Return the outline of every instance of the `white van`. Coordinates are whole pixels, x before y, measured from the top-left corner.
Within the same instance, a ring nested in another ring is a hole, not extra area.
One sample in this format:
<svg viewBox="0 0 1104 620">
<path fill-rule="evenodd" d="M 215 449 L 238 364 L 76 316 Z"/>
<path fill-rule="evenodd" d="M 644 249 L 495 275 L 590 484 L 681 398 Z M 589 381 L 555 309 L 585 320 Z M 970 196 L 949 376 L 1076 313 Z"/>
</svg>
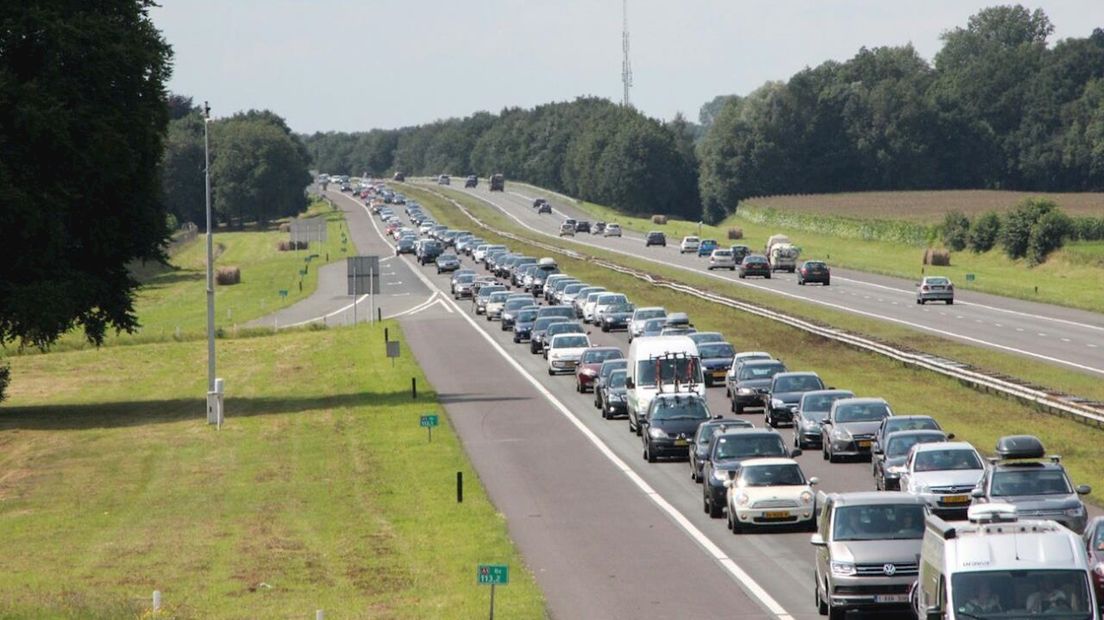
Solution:
<svg viewBox="0 0 1104 620">
<path fill-rule="evenodd" d="M 920 556 L 919 578 L 910 597 L 913 608 L 920 620 L 951 620 L 995 616 L 1012 618 L 1035 617 L 1073 618 L 1097 620 L 1101 617 L 1093 586 L 1093 577 L 1082 540 L 1078 535 L 1053 521 L 1030 518 L 1018 518 L 1016 508 L 1011 504 L 992 503 L 970 506 L 968 524 L 949 523 L 935 516 L 928 516 Z"/>
<path fill-rule="evenodd" d="M 626 384 L 627 392 L 626 402 L 631 416 L 642 417 L 647 411 L 653 398 L 661 391 L 665 393 L 678 392 L 695 393 L 705 398 L 705 385 L 697 347 L 693 340 L 685 336 L 657 336 L 634 339 L 630 346 L 627 362 Z"/>
</svg>

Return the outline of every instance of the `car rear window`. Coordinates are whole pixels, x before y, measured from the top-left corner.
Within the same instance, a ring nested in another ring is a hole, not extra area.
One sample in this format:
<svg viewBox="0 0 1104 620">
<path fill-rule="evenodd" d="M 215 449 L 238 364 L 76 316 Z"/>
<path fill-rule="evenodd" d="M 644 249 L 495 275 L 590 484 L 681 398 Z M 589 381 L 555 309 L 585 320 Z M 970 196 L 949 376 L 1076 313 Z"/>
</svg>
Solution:
<svg viewBox="0 0 1104 620">
<path fill-rule="evenodd" d="M 774 434 L 754 434 L 745 436 L 737 435 L 719 437 L 714 450 L 714 459 L 719 460 L 738 458 L 788 456 L 786 449 L 781 436 Z"/>
<path fill-rule="evenodd" d="M 1066 477 L 1062 471 L 1055 469 L 1025 469 L 1021 470 L 999 471 L 993 474 L 991 486 L 991 496 L 1054 495 L 1067 495 L 1073 492 Z"/>
<path fill-rule="evenodd" d="M 780 363 L 774 364 L 766 364 L 746 365 L 741 368 L 739 378 L 741 380 L 765 379 L 773 377 L 776 374 L 785 370 L 784 366 Z"/>
<path fill-rule="evenodd" d="M 823 384 L 819 378 L 811 375 L 806 376 L 784 377 L 779 377 L 775 379 L 774 388 L 775 392 L 795 392 L 819 390 L 824 388 Z"/>
<path fill-rule="evenodd" d="M 882 419 L 891 415 L 888 406 L 884 403 L 857 403 L 851 404 L 837 405 L 835 416 L 836 422 L 850 422 L 877 421 Z"/>
<path fill-rule="evenodd" d="M 587 346 L 587 340 L 585 336 L 568 335 L 566 336 L 562 336 L 554 340 L 554 348 L 574 348 Z"/>
<path fill-rule="evenodd" d="M 708 343 L 699 346 L 699 353 L 702 358 L 732 358 L 735 354 L 734 348 L 731 344 L 725 343 Z"/>
<path fill-rule="evenodd" d="M 611 349 L 607 350 L 603 349 L 599 349 L 589 351 L 583 355 L 583 363 L 599 363 L 607 360 L 624 358 L 620 350 Z"/>
</svg>

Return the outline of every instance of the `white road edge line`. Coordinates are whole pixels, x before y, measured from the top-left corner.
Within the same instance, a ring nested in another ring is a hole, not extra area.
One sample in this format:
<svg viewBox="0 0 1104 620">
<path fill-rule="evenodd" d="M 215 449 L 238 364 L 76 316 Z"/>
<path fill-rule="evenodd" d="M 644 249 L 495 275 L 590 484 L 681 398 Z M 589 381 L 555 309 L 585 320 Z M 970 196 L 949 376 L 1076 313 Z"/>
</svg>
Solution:
<svg viewBox="0 0 1104 620">
<path fill-rule="evenodd" d="M 780 620 L 794 620 L 793 616 L 782 607 L 773 597 L 706 535 L 689 521 L 684 515 L 657 492 L 580 420 L 557 398 L 534 377 L 497 342 L 487 333 L 454 301 L 442 295 L 442 300 L 456 309 L 458 314 L 474 328 L 509 364 L 566 418 L 619 470 L 629 479 L 734 578 L 749 595 L 756 599 L 763 608 Z M 419 270 L 411 269 L 431 290 L 439 291 L 432 281 Z M 376 231 L 380 232 L 369 210 L 364 207 Z"/>
<path fill-rule="evenodd" d="M 731 279 L 708 271 L 704 272 L 617 249 L 605 247 L 583 241 L 574 240 L 579 244 L 641 260 L 676 268 L 685 271 L 764 291 L 809 303 L 817 304 L 850 313 L 886 321 L 937 334 L 1014 353 L 1076 368 L 1086 371 L 1104 375 L 1104 369 L 1081 364 L 1047 355 L 1037 353 L 935 328 L 893 317 L 855 309 L 821 300 L 801 296 L 743 281 Z M 540 235 L 558 239 L 555 235 L 537 229 L 527 224 L 504 207 L 480 195 L 470 192 L 463 193 L 489 204 L 527 229 Z"/>
</svg>

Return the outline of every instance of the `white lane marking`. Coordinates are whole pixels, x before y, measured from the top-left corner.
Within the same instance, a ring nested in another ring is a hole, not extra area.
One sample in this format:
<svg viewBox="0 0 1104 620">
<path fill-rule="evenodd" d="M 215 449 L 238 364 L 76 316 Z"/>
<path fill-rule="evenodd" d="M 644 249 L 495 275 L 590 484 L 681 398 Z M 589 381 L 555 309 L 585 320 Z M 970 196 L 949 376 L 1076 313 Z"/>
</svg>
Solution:
<svg viewBox="0 0 1104 620">
<path fill-rule="evenodd" d="M 1047 334 L 1045 333 L 1040 332 L 1036 334 L 1038 335 L 1036 336 L 1043 337 L 1047 337 Z"/>
<path fill-rule="evenodd" d="M 1001 328 L 1004 326 L 1000 323 L 995 323 L 994 325 L 999 328 Z"/>
<path fill-rule="evenodd" d="M 1087 343 L 1087 346 L 1091 348 L 1097 348 L 1098 345 L 1097 345 L 1093 343 Z"/>
<path fill-rule="evenodd" d="M 1025 331 L 1024 328 L 1021 328 L 1017 327 L 1016 330 L 1018 332 L 1023 332 Z"/>
<path fill-rule="evenodd" d="M 1062 339 L 1061 337 L 1061 341 L 1065 342 L 1067 343 L 1072 341 L 1068 338 L 1063 337 Z"/>
<path fill-rule="evenodd" d="M 1104 326 L 1095 325 L 1061 318 L 1008 309 L 970 301 L 956 300 L 959 305 L 971 306 L 996 311 L 1028 318 L 1046 320 L 1099 331 L 1104 331 Z M 911 296 L 915 294 L 914 290 L 900 288 L 857 279 L 834 275 L 833 279 L 865 286 L 873 287 L 904 294 Z M 575 200 L 570 197 L 548 190 L 540 190 L 553 195 L 559 196 L 565 200 L 570 201 Z M 515 195 L 523 196 L 514 192 L 509 192 Z M 541 189 L 530 185 L 535 189 Z"/>
<path fill-rule="evenodd" d="M 636 259 L 677 268 L 697 274 L 807 302 L 821 305 L 842 311 L 878 319 L 953 338 L 1010 352 L 1103 375 L 1104 369 L 996 343 L 885 315 L 864 311 L 825 301 L 806 297 L 741 280 L 734 279 L 711 272 L 704 272 L 625 251 L 577 240 L 576 243 L 614 253 L 632 257 Z M 546 237 L 558 238 L 557 236 L 537 229 L 529 225 L 500 205 L 488 199 L 469 192 L 464 192 L 491 205 L 529 230 Z M 1016 331 L 1024 331 L 1020 328 Z"/>
<path fill-rule="evenodd" d="M 705 534 L 692 523 L 619 457 L 564 404 L 534 377 L 477 323 L 452 300 L 442 295 L 443 301 L 456 309 L 458 315 L 470 324 L 482 338 L 488 342 L 496 352 L 559 411 L 571 423 L 617 468 L 696 542 L 741 585 L 748 594 L 757 599 L 761 606 L 781 620 L 794 620 L 793 616 L 782 607 L 772 596 Z M 420 271 L 411 269 L 432 291 L 437 289 L 433 282 Z M 373 220 L 373 227 L 380 231 Z"/>
</svg>

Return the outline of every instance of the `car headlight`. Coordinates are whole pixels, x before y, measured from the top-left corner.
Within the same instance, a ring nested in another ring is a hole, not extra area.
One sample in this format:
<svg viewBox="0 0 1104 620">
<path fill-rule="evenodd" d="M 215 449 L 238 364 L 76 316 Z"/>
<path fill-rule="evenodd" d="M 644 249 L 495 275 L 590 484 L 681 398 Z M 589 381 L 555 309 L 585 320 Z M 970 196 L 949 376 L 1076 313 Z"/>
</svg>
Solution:
<svg viewBox="0 0 1104 620">
<path fill-rule="evenodd" d="M 662 429 L 653 427 L 649 429 L 649 434 L 652 438 L 657 439 L 667 438 L 667 434 Z"/>
<path fill-rule="evenodd" d="M 813 495 L 811 491 L 805 489 L 800 495 L 800 499 L 803 504 L 808 505 L 812 504 L 813 500 Z"/>
<path fill-rule="evenodd" d="M 580 371 L 580 374 L 586 375 L 592 377 L 596 376 L 598 372 L 592 369 L 587 368 Z"/>
<path fill-rule="evenodd" d="M 1084 506 L 1079 506 L 1067 509 L 1064 512 L 1065 515 L 1071 517 L 1079 517 L 1084 516 L 1085 512 Z"/>
<path fill-rule="evenodd" d="M 624 398 L 621 394 L 615 393 L 611 393 L 607 395 L 607 400 L 611 402 L 620 402 L 624 400 Z"/>
<path fill-rule="evenodd" d="M 770 402 L 772 408 L 779 409 L 785 407 L 785 403 L 778 399 L 772 398 Z"/>
<path fill-rule="evenodd" d="M 850 439 L 851 435 L 846 429 L 840 428 L 835 428 L 832 432 L 833 437 L 841 439 Z"/>
<path fill-rule="evenodd" d="M 1093 572 L 1099 577 L 1104 578 L 1104 563 L 1098 563 L 1093 567 Z"/>
<path fill-rule="evenodd" d="M 755 393 L 754 389 L 748 388 L 738 388 L 737 392 L 741 395 L 751 395 Z"/>
<path fill-rule="evenodd" d="M 746 493 L 742 493 L 735 498 L 735 504 L 739 506 L 745 506 L 749 504 L 750 498 Z"/>
<path fill-rule="evenodd" d="M 926 494 L 930 493 L 930 487 L 926 484 L 920 483 L 916 483 L 912 485 L 913 490 L 917 493 Z"/>
<path fill-rule="evenodd" d="M 835 561 L 830 561 L 830 569 L 833 575 L 842 576 L 851 576 L 856 574 L 855 564 L 853 562 Z"/>
<path fill-rule="evenodd" d="M 891 475 L 895 476 L 899 476 L 906 471 L 904 465 L 894 465 L 886 468 L 885 473 L 887 476 Z"/>
<path fill-rule="evenodd" d="M 712 472 L 712 477 L 716 480 L 721 481 L 725 481 L 729 479 L 728 473 L 726 470 L 722 470 L 714 469 Z"/>
</svg>

